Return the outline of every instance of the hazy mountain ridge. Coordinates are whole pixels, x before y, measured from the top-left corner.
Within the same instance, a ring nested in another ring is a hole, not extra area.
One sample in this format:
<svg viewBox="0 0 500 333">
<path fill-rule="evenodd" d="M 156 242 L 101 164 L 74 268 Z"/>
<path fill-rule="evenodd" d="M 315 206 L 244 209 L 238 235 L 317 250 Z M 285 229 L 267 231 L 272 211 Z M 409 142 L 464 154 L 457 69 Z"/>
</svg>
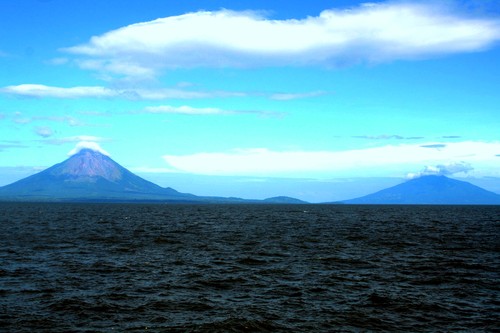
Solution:
<svg viewBox="0 0 500 333">
<path fill-rule="evenodd" d="M 285 196 L 276 196 L 278 197 L 273 197 L 265 199 L 262 201 L 269 203 L 274 203 L 293 204 L 307 204 L 307 202 L 302 200 L 291 197 Z"/>
</svg>

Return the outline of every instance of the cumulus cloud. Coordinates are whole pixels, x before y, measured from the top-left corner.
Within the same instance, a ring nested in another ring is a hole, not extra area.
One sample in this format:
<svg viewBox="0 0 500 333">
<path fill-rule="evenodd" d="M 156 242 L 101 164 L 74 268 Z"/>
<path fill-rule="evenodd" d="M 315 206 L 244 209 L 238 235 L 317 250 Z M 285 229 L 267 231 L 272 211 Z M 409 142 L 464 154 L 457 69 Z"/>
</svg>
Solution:
<svg viewBox="0 0 500 333">
<path fill-rule="evenodd" d="M 198 174 L 249 175 L 285 175 L 298 174 L 302 175 L 326 174 L 339 176 L 344 172 L 348 173 L 356 172 L 361 176 L 405 176 L 404 170 L 414 169 L 422 165 L 445 165 L 451 161 L 459 160 L 476 165 L 481 169 L 495 170 L 498 162 L 495 154 L 500 148 L 500 142 L 470 142 L 449 143 L 441 150 L 423 148 L 417 144 L 389 145 L 365 149 L 341 151 L 275 151 L 264 148 L 238 149 L 227 152 L 206 152 L 187 155 L 164 155 L 163 157 L 169 166 L 179 171 Z M 447 170 L 459 170 L 459 165 L 449 165 Z"/>
<path fill-rule="evenodd" d="M 91 141 L 80 141 L 82 142 L 78 142 L 76 146 L 69 152 L 68 151 L 68 156 L 71 156 L 76 154 L 80 152 L 81 150 L 86 149 L 91 149 L 91 150 L 99 152 L 107 156 L 111 155 L 101 147 L 100 146 L 97 142 Z"/>
<path fill-rule="evenodd" d="M 406 177 L 410 179 L 417 178 L 422 176 L 431 175 L 438 175 L 447 176 L 452 175 L 458 173 L 467 173 L 475 169 L 470 164 L 466 162 L 460 161 L 462 162 L 454 162 L 445 164 L 441 164 L 433 166 L 425 166 L 420 172 L 416 173 L 409 173 Z"/>
<path fill-rule="evenodd" d="M 389 2 L 366 5 L 343 10 L 337 9 L 325 10 L 317 16 L 300 19 L 272 20 L 257 12 L 247 11 L 240 12 L 227 10 L 194 12 L 130 25 L 91 38 L 88 43 L 62 49 L 67 52 L 82 57 L 78 62 L 82 68 L 129 76 L 147 77 L 156 75 L 160 69 L 187 67 L 233 67 L 313 65 L 334 66 L 348 62 L 378 62 L 429 57 L 438 55 L 482 50 L 500 39 L 500 20 L 495 18 L 470 17 L 442 4 L 428 2 L 419 4 L 404 2 Z"/>
</svg>

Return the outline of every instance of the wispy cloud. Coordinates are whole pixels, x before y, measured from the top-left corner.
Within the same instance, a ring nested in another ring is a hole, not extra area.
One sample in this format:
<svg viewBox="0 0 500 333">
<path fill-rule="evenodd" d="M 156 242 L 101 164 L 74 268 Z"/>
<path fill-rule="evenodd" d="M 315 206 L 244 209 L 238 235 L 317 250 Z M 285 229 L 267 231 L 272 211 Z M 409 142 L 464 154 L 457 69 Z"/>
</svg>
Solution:
<svg viewBox="0 0 500 333">
<path fill-rule="evenodd" d="M 65 98 L 99 97 L 99 98 L 116 96 L 117 92 L 107 88 L 96 86 L 85 86 L 65 88 L 61 87 L 55 87 L 38 84 L 22 84 L 20 85 L 8 86 L 0 89 L 0 93 L 16 95 L 28 97 L 42 97 Z"/>
<path fill-rule="evenodd" d="M 113 115 L 113 113 L 108 111 L 89 111 L 85 110 L 83 111 L 78 111 L 77 113 L 81 115 L 87 116 L 98 117 L 109 117 Z"/>
<path fill-rule="evenodd" d="M 162 105 L 160 106 L 150 106 L 145 108 L 142 112 L 149 113 L 156 113 L 154 114 L 161 113 L 179 114 L 192 115 L 211 115 L 230 114 L 234 112 L 228 111 L 217 108 L 198 108 L 187 106 L 181 106 L 177 107 L 168 105 Z"/>
<path fill-rule="evenodd" d="M 3 151 L 7 149 L 14 148 L 28 148 L 28 146 L 24 144 L 19 141 L 11 140 L 3 140 L 1 141 L 0 142 L 0 151 Z"/>
<path fill-rule="evenodd" d="M 33 120 L 33 118 L 31 117 L 27 117 L 22 115 L 22 113 L 18 112 L 16 112 L 12 121 L 17 124 L 27 124 L 32 122 Z"/>
<path fill-rule="evenodd" d="M 434 144 L 429 144 L 421 145 L 420 147 L 424 148 L 437 149 L 444 148 L 448 145 L 447 144 L 441 143 L 438 143 Z"/>
<path fill-rule="evenodd" d="M 53 65 L 63 65 L 67 64 L 70 60 L 69 58 L 63 57 L 58 57 L 56 58 L 51 59 L 46 63 Z"/>
<path fill-rule="evenodd" d="M 340 175 L 344 172 L 351 174 L 356 172 L 361 176 L 370 176 L 381 175 L 404 176 L 408 170 L 414 170 L 424 165 L 445 165 L 454 161 L 460 161 L 477 165 L 478 171 L 487 168 L 495 171 L 498 162 L 494 152 L 500 151 L 500 142 L 459 142 L 446 144 L 441 150 L 429 149 L 417 144 L 388 145 L 379 147 L 365 149 L 342 151 L 275 151 L 264 148 L 244 149 L 237 149 L 227 152 L 198 153 L 189 155 L 168 155 L 162 156 L 170 167 L 182 172 L 201 174 L 248 175 L 282 175 L 295 174 L 300 176 L 317 174 Z"/>
<path fill-rule="evenodd" d="M 500 19 L 488 17 L 471 17 L 441 3 L 428 2 L 417 4 L 406 2 L 388 2 L 361 6 L 344 10 L 325 10 L 317 16 L 303 19 L 274 20 L 266 17 L 261 13 L 248 11 L 240 12 L 225 10 L 211 12 L 201 11 L 134 24 L 93 37 L 88 43 L 62 49 L 69 53 L 85 57 L 77 61 L 82 68 L 120 75 L 150 77 L 158 74 L 161 69 L 204 66 L 213 67 L 235 67 L 313 65 L 333 66 L 350 62 L 379 62 L 430 57 L 438 55 L 482 50 L 500 39 Z"/>
<path fill-rule="evenodd" d="M 425 138 L 422 136 L 406 136 L 396 135 L 392 134 L 392 135 L 387 134 L 384 134 L 380 135 L 369 135 L 351 136 L 354 138 L 364 139 L 373 140 L 393 140 L 391 139 L 400 140 L 416 140 Z"/>
<path fill-rule="evenodd" d="M 70 99 L 88 98 L 107 99 L 148 100 L 189 99 L 232 98 L 230 97 L 264 96 L 270 99 L 283 101 L 304 98 L 310 98 L 324 95 L 326 92 L 320 91 L 300 93 L 276 93 L 254 92 L 227 91 L 219 90 L 212 91 L 190 90 L 194 84 L 183 83 L 174 88 L 147 88 L 127 89 L 109 88 L 101 86 L 87 86 L 61 87 L 49 86 L 41 84 L 29 84 L 13 85 L 0 88 L 0 94 L 4 94 L 32 98 L 47 98 Z"/>
<path fill-rule="evenodd" d="M 175 173 L 179 171 L 169 168 L 163 168 L 145 167 L 134 167 L 129 169 L 132 171 L 138 173 Z"/>
<path fill-rule="evenodd" d="M 314 92 L 298 93 L 277 93 L 271 94 L 269 98 L 275 100 L 283 101 L 299 99 L 316 97 L 321 96 L 327 94 L 327 92 L 323 91 L 312 91 Z"/>
<path fill-rule="evenodd" d="M 80 120 L 74 117 L 70 116 L 37 116 L 30 118 L 34 121 L 50 121 L 54 122 L 65 123 L 72 127 L 83 126 L 87 126 L 87 124 Z"/>
<path fill-rule="evenodd" d="M 41 141 L 41 142 L 54 145 L 60 145 L 69 143 L 82 142 L 101 142 L 112 141 L 108 138 L 94 136 L 82 135 L 78 135 L 80 136 L 75 136 L 59 138 L 49 139 Z"/>
<path fill-rule="evenodd" d="M 225 91 L 193 91 L 181 89 L 171 89 L 167 88 L 151 89 L 115 89 L 98 86 L 57 87 L 38 84 L 21 84 L 0 88 L 0 93 L 25 97 L 42 98 L 57 98 L 66 99 L 89 98 L 119 98 L 133 100 L 151 100 L 174 99 L 190 99 L 207 98 L 230 97 L 241 97 L 246 96 L 246 93 Z"/>
<path fill-rule="evenodd" d="M 71 116 L 37 116 L 29 117 L 25 116 L 20 112 L 16 112 L 13 116 L 12 121 L 18 124 L 27 124 L 36 121 L 47 121 L 65 123 L 72 127 L 81 126 L 87 126 L 87 124 L 76 118 Z"/>
<path fill-rule="evenodd" d="M 147 107 L 140 111 L 135 113 L 167 114 L 199 115 L 222 115 L 253 114 L 262 116 L 277 117 L 281 117 L 285 114 L 281 112 L 266 111 L 250 110 L 226 110 L 218 108 L 209 107 L 201 108 L 193 107 L 184 105 L 184 106 L 159 105 L 161 106 L 151 106 Z"/>
</svg>

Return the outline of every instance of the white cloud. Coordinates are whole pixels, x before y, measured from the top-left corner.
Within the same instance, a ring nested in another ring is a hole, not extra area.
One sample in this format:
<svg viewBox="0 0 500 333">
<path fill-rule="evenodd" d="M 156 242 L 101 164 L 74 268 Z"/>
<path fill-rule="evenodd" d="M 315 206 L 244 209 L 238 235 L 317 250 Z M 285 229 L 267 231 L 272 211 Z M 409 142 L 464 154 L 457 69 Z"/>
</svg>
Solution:
<svg viewBox="0 0 500 333">
<path fill-rule="evenodd" d="M 196 108 L 188 106 L 183 106 L 177 107 L 166 105 L 160 106 L 152 106 L 144 108 L 144 112 L 151 113 L 170 113 L 174 114 L 197 115 L 209 115 L 224 114 L 228 114 L 232 111 L 227 111 L 217 108 Z"/>
<path fill-rule="evenodd" d="M 58 66 L 59 65 L 64 65 L 66 64 L 71 60 L 65 57 L 58 57 L 56 58 L 50 59 L 50 60 L 46 62 L 49 64 Z"/>
<path fill-rule="evenodd" d="M 265 148 L 245 149 L 238 149 L 227 152 L 205 153 L 198 153 L 190 155 L 168 155 L 162 156 L 169 166 L 181 172 L 200 174 L 227 175 L 306 176 L 324 175 L 333 176 L 353 175 L 362 176 L 405 176 L 409 170 L 414 170 L 425 165 L 442 165 L 456 161 L 473 164 L 478 173 L 498 174 L 498 159 L 495 155 L 500 149 L 500 142 L 469 142 L 447 143 L 445 147 L 437 149 L 425 148 L 418 144 L 389 145 L 365 149 L 342 151 L 273 151 Z"/>
<path fill-rule="evenodd" d="M 86 86 L 64 87 L 49 86 L 41 84 L 22 84 L 18 85 L 13 85 L 0 88 L 0 93 L 24 97 L 41 98 L 75 99 L 80 98 L 116 98 L 132 100 L 154 100 L 177 99 L 198 99 L 215 98 L 238 97 L 245 97 L 251 95 L 250 93 L 234 91 L 221 91 L 223 90 L 209 91 L 189 90 L 183 88 L 190 88 L 186 84 L 178 88 L 122 89 L 109 88 L 101 86 Z M 307 98 L 320 96 L 327 93 L 319 90 L 314 92 L 298 93 L 276 93 L 272 94 L 262 93 L 253 93 L 254 95 L 263 96 L 276 100 L 289 100 L 301 98 Z"/>
<path fill-rule="evenodd" d="M 411 179 L 416 178 L 427 175 L 442 175 L 446 176 L 455 174 L 462 173 L 466 174 L 474 169 L 471 164 L 466 162 L 461 161 L 459 162 L 454 162 L 445 164 L 441 164 L 434 166 L 425 166 L 420 172 L 416 173 L 411 173 L 407 174 L 407 178 Z"/>
<path fill-rule="evenodd" d="M 4 93 L 29 97 L 43 97 L 66 98 L 98 97 L 100 98 L 105 97 L 113 97 L 117 95 L 116 91 L 106 88 L 98 86 L 83 86 L 66 88 L 60 87 L 55 87 L 38 84 L 20 84 L 22 85 L 8 86 L 0 89 L 0 92 Z"/>
<path fill-rule="evenodd" d="M 16 148 L 28 148 L 28 146 L 24 144 L 19 141 L 13 140 L 1 140 L 0 143 L 0 151 L 4 151 L 5 149 Z"/>
<path fill-rule="evenodd" d="M 112 61 L 96 60 L 90 59 L 92 60 L 80 60 L 76 61 L 80 68 L 90 70 L 96 70 L 106 72 L 115 73 L 119 73 L 127 76 L 136 77 L 153 77 L 155 73 L 153 69 L 145 66 L 141 66 L 134 63 L 125 60 L 119 61 Z"/>
<path fill-rule="evenodd" d="M 42 98 L 46 97 L 67 99 L 84 98 L 121 98 L 133 100 L 150 100 L 173 99 L 187 99 L 206 98 L 229 97 L 241 97 L 247 94 L 239 92 L 217 91 L 192 91 L 180 89 L 158 88 L 160 89 L 113 89 L 100 86 L 57 87 L 38 84 L 22 84 L 20 85 L 13 85 L 0 88 L 0 93 L 29 97 Z"/>
<path fill-rule="evenodd" d="M 80 141 L 82 142 L 78 142 L 76 146 L 69 152 L 68 151 L 68 156 L 71 156 L 76 154 L 80 152 L 81 150 L 86 149 L 91 149 L 91 150 L 99 152 L 107 156 L 111 155 L 101 147 L 100 146 L 97 142 L 91 141 Z"/>
<path fill-rule="evenodd" d="M 53 122 L 66 123 L 70 126 L 74 127 L 79 126 L 88 126 L 80 120 L 71 116 L 40 116 L 26 117 L 20 112 L 16 112 L 13 116 L 12 121 L 18 124 L 27 124 L 36 121 L 49 121 Z"/>
<path fill-rule="evenodd" d="M 81 142 L 79 141 L 86 142 L 96 142 L 94 143 L 101 142 L 110 141 L 110 139 L 105 138 L 101 137 L 84 135 L 80 135 L 78 136 L 64 137 L 64 138 L 45 140 L 42 142 L 50 144 L 59 145 L 68 143 Z"/>
<path fill-rule="evenodd" d="M 33 120 L 32 118 L 28 117 L 23 117 L 22 114 L 18 112 L 18 114 L 17 112 L 12 120 L 12 121 L 17 124 L 27 124 L 32 122 Z"/>
<path fill-rule="evenodd" d="M 353 138 L 361 139 L 374 140 L 415 140 L 424 139 L 424 137 L 420 136 L 407 136 L 407 137 L 399 135 L 393 134 L 392 135 L 388 134 L 384 134 L 380 135 L 367 135 L 353 136 Z"/>
<path fill-rule="evenodd" d="M 312 91 L 314 92 L 298 93 L 277 93 L 270 95 L 270 99 L 283 101 L 290 100 L 308 98 L 321 96 L 326 94 L 326 92 L 322 91 Z"/>
<path fill-rule="evenodd" d="M 145 108 L 138 113 L 166 114 L 172 114 L 195 115 L 225 115 L 248 114 L 253 114 L 262 116 L 279 117 L 283 117 L 285 113 L 268 111 L 236 110 L 226 110 L 218 108 L 209 107 L 201 108 L 194 107 L 183 105 L 185 106 L 179 106 L 162 105 L 158 106 L 150 106 Z"/>
<path fill-rule="evenodd" d="M 170 168 L 164 168 L 146 167 L 148 166 L 144 167 L 140 166 L 142 167 L 134 167 L 130 168 L 131 171 L 137 173 L 176 173 L 177 171 Z"/>
<path fill-rule="evenodd" d="M 213 12 L 201 11 L 134 24 L 93 37 L 88 43 L 63 49 L 64 51 L 86 57 L 78 60 L 82 68 L 129 76 L 154 76 L 162 69 L 169 68 L 206 66 L 211 67 L 227 67 L 278 66 L 318 64 L 329 66 L 351 62 L 378 62 L 426 57 L 437 55 L 482 50 L 500 39 L 500 20 L 495 18 L 472 18 L 446 7 L 441 3 L 411 4 L 407 2 L 389 2 L 387 3 L 366 5 L 346 10 L 324 10 L 319 16 L 302 19 L 273 20 L 251 11 L 240 12 L 223 10 Z"/>
</svg>

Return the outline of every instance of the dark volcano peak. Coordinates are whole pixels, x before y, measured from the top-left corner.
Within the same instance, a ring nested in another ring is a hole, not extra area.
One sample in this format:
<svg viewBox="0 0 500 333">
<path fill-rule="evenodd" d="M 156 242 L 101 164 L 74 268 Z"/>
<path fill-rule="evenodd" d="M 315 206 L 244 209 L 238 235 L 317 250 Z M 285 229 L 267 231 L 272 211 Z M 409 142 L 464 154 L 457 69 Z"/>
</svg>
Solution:
<svg viewBox="0 0 500 333">
<path fill-rule="evenodd" d="M 80 149 L 79 151 L 69 157 L 80 156 L 103 156 L 110 157 L 106 154 L 102 154 L 104 153 L 88 148 L 82 148 L 84 149 Z"/>
<path fill-rule="evenodd" d="M 111 181 L 117 181 L 122 179 L 125 169 L 109 157 L 97 151 L 90 149 L 82 149 L 64 162 L 56 165 L 48 170 L 50 170 L 50 174 L 54 176 L 64 176 L 76 178 L 83 177 L 99 177 Z"/>
</svg>

